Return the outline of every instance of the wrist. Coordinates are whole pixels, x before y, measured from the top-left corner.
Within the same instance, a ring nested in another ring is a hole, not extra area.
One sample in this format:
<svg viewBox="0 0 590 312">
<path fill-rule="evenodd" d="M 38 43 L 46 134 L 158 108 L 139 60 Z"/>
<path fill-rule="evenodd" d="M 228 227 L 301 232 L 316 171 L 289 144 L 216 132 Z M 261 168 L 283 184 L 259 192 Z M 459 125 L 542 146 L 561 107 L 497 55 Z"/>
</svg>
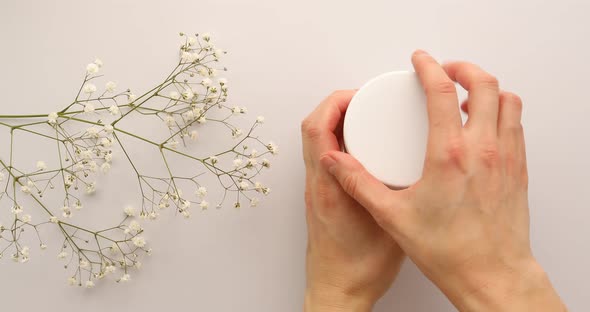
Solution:
<svg viewBox="0 0 590 312">
<path fill-rule="evenodd" d="M 348 294 L 346 291 L 329 286 L 317 286 L 315 287 L 308 287 L 305 293 L 304 312 L 366 312 L 371 311 L 375 303 L 375 300 L 366 296 L 352 294 Z"/>
<path fill-rule="evenodd" d="M 482 270 L 478 272 L 471 272 L 457 279 L 447 295 L 460 311 L 567 311 L 553 287 L 546 273 L 538 263 L 532 258 L 516 262 L 497 270 Z"/>
</svg>

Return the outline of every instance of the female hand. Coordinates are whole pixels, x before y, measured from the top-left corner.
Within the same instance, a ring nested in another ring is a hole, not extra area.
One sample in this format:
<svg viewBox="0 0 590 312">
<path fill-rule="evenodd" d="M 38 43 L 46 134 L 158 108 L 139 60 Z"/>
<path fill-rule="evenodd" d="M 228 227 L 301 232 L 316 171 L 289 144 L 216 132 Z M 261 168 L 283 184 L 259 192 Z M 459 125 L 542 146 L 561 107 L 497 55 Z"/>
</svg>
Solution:
<svg viewBox="0 0 590 312">
<path fill-rule="evenodd" d="M 404 256 L 401 250 L 388 233 L 378 226 L 369 213 L 356 201 L 346 194 L 338 182 L 319 164 L 320 156 L 328 152 L 341 150 L 340 143 L 344 113 L 355 91 L 340 91 L 334 93 L 320 104 L 302 123 L 303 152 L 306 169 L 306 190 L 305 195 L 308 232 L 307 267 L 307 284 L 305 306 L 306 312 L 319 311 L 370 311 L 375 302 L 385 293 L 397 275 Z"/>
<path fill-rule="evenodd" d="M 350 155 L 334 150 L 323 152 L 322 165 L 336 177 L 346 192 L 362 204 L 385 230 L 390 233 L 421 271 L 443 291 L 459 310 L 470 311 L 565 311 L 564 307 L 544 272 L 532 256 L 529 237 L 529 218 L 527 194 L 527 171 L 523 130 L 521 124 L 521 101 L 516 95 L 499 90 L 498 80 L 473 64 L 456 62 L 441 66 L 425 52 L 417 51 L 411 60 L 426 92 L 429 123 L 429 136 L 422 178 L 409 189 L 393 192 L 372 176 Z M 468 102 L 463 107 L 469 116 L 466 124 L 462 127 L 454 80 L 469 92 Z"/>
</svg>

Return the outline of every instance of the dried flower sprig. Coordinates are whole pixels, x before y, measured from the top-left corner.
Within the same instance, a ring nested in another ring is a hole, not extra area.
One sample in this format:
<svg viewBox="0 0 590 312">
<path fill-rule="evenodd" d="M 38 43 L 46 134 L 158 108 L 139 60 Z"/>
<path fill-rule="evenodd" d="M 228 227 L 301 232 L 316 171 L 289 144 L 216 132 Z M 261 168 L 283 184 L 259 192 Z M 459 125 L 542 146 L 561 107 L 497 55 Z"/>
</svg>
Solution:
<svg viewBox="0 0 590 312">
<path fill-rule="evenodd" d="M 223 197 L 215 207 L 221 208 L 229 194 L 234 194 L 233 207 L 240 208 L 245 201 L 251 206 L 257 206 L 259 199 L 258 194 L 267 195 L 271 190 L 257 179 L 263 170 L 270 168 L 271 164 L 267 157 L 278 153 L 275 143 L 263 141 L 254 134 L 255 130 L 265 122 L 262 116 L 257 117 L 248 130 L 243 130 L 231 122 L 233 117 L 248 113 L 245 107 L 227 105 L 228 83 L 226 79 L 217 77 L 217 73 L 227 69 L 218 67 L 219 60 L 226 52 L 215 47 L 209 34 L 190 36 L 181 33 L 182 42 L 179 53 L 179 62 L 163 81 L 148 91 L 138 96 L 128 90 L 116 93 L 117 83 L 108 80 L 100 93 L 95 83 L 104 64 L 98 59 L 87 65 L 83 81 L 73 101 L 62 110 L 45 114 L 19 115 L 0 115 L 0 126 L 10 132 L 10 145 L 8 159 L 0 158 L 0 212 L 6 212 L 10 222 L 0 224 L 0 258 L 9 253 L 15 262 L 29 262 L 30 248 L 21 241 L 23 233 L 34 230 L 41 250 L 48 248 L 38 229 L 43 226 L 55 226 L 63 237 L 57 257 L 66 261 L 65 268 L 72 271 L 68 283 L 92 288 L 97 280 L 112 274 L 118 283 L 130 280 L 130 269 L 141 267 L 140 256 L 152 253 L 143 235 L 144 231 L 137 218 L 156 220 L 161 210 L 171 208 L 188 218 L 193 205 L 206 210 L 210 205 L 207 199 L 208 191 L 199 178 L 204 174 L 214 175 L 223 190 Z M 83 208 L 84 194 L 92 194 L 97 190 L 96 179 L 98 171 L 107 174 L 110 170 L 117 149 L 131 165 L 141 194 L 141 208 L 125 207 L 121 223 L 102 230 L 91 230 L 73 222 L 72 218 Z M 34 171 L 16 167 L 15 135 L 22 132 L 55 143 L 56 163 L 37 160 Z M 208 155 L 200 155 L 190 149 L 191 141 L 199 141 L 199 131 L 208 125 L 221 125 L 234 140 L 229 149 Z M 141 143 L 141 150 L 154 150 L 161 156 L 161 173 L 145 173 L 132 154 L 133 147 L 123 142 L 129 138 Z M 153 117 L 166 129 L 164 138 L 155 138 L 124 127 L 122 122 L 135 116 L 148 123 Z M 176 168 L 171 163 L 180 160 L 189 161 L 190 170 Z M 36 223 L 29 212 L 34 210 L 42 221 Z M 60 204 L 53 204 L 48 197 L 57 197 Z M 185 195 L 182 190 L 187 188 L 195 190 Z"/>
</svg>

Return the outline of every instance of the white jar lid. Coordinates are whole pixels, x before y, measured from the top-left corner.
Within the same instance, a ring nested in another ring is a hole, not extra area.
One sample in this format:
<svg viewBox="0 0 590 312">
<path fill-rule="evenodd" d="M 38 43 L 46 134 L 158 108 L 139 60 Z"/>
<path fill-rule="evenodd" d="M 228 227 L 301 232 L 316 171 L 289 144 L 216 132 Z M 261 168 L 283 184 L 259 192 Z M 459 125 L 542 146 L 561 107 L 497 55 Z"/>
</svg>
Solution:
<svg viewBox="0 0 590 312">
<path fill-rule="evenodd" d="M 406 188 L 418 181 L 421 176 L 426 150 L 428 131 L 428 120 L 425 93 L 415 72 L 400 71 L 382 74 L 366 83 L 355 95 L 351 101 L 346 112 L 343 127 L 343 137 L 346 151 L 362 163 L 369 172 L 388 186 L 395 189 Z"/>
</svg>

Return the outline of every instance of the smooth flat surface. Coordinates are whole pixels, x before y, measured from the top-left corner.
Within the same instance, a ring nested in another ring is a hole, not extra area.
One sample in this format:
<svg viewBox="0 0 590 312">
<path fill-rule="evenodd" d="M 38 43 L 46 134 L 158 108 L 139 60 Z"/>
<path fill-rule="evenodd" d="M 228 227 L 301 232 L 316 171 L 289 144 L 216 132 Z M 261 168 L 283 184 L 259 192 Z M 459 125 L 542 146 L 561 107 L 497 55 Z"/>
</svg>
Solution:
<svg viewBox="0 0 590 312">
<path fill-rule="evenodd" d="M 249 108 L 254 117 L 259 112 L 266 116 L 267 135 L 280 145 L 281 152 L 267 181 L 273 189 L 271 197 L 255 208 L 211 210 L 194 216 L 188 223 L 178 218 L 164 219 L 149 237 L 156 249 L 132 283 L 99 287 L 90 292 L 66 287 L 63 271 L 54 256 L 34 257 L 27 265 L 15 265 L 9 260 L 0 262 L 0 294 L 2 310 L 50 311 L 163 311 L 174 310 L 209 311 L 301 311 L 304 283 L 305 226 L 304 213 L 304 168 L 301 154 L 300 122 L 332 89 L 359 88 L 365 81 L 383 72 L 400 69 L 411 70 L 410 55 L 415 48 L 425 49 L 442 60 L 465 59 L 475 62 L 499 76 L 502 88 L 519 93 L 524 100 L 524 119 L 530 175 L 531 236 L 534 252 L 572 311 L 589 311 L 587 280 L 590 276 L 590 165 L 588 86 L 590 82 L 588 1 L 413 1 L 239 1 L 101 1 L 61 1 L 3 1 L 0 5 L 0 75 L 1 111 L 8 113 L 33 113 L 52 110 L 70 101 L 78 86 L 84 66 L 98 55 L 105 63 L 104 71 L 120 85 L 145 90 L 174 65 L 179 32 L 211 31 L 218 45 L 230 51 L 224 63 L 231 70 L 227 76 L 232 85 L 230 99 Z M 374 311 L 454 311 L 443 296 L 407 261 L 395 285 Z M 108 189 L 118 195 L 105 198 L 103 207 L 116 209 L 137 198 L 135 192 L 120 192 L 121 187 L 134 182 L 129 176 L 113 176 Z"/>
<path fill-rule="evenodd" d="M 414 72 L 397 71 L 382 74 L 365 83 L 352 99 L 347 109 L 343 127 L 343 135 L 346 151 L 362 163 L 367 170 L 385 184 L 395 189 L 405 188 L 415 183 L 421 177 L 427 141 L 428 129 L 428 119 L 426 107 L 426 98 L 418 77 Z"/>
</svg>

